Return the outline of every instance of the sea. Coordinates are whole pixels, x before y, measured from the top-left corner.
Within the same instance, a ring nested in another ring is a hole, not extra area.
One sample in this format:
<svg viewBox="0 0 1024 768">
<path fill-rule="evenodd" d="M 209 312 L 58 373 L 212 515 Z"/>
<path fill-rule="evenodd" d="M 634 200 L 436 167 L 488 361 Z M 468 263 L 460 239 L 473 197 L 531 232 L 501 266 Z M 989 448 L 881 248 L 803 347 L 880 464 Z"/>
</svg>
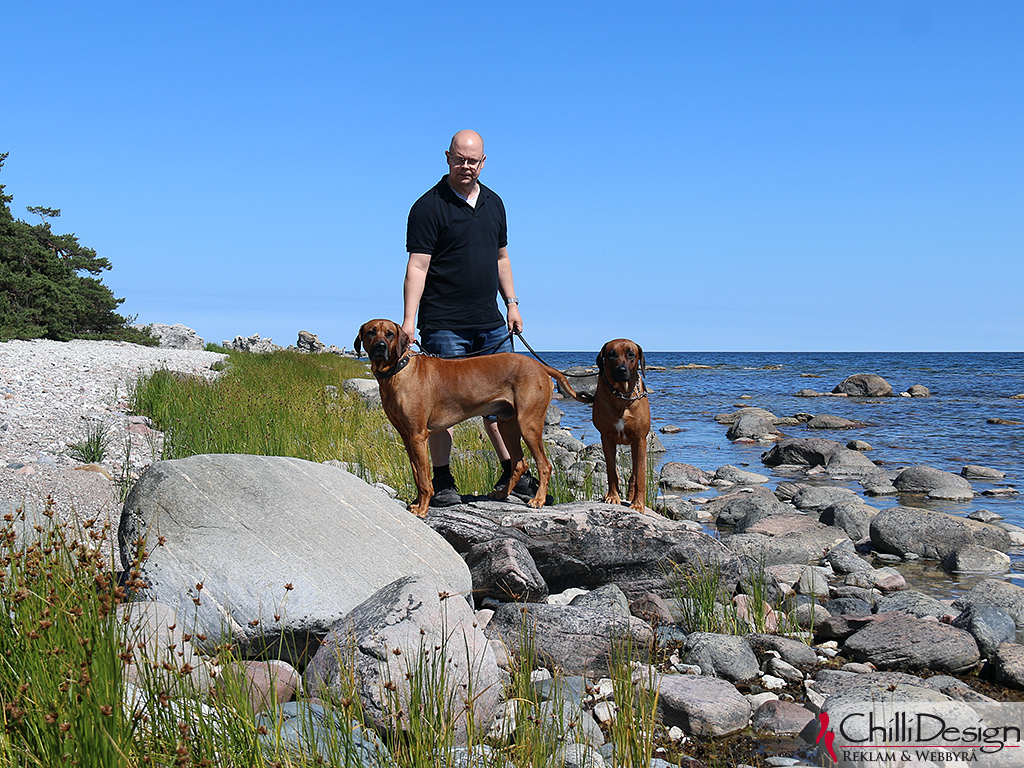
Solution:
<svg viewBox="0 0 1024 768">
<path fill-rule="evenodd" d="M 963 516 L 981 508 L 1000 514 L 1007 522 L 1024 527 L 1024 496 L 982 496 L 986 489 L 1019 488 L 1024 484 L 1024 400 L 1011 397 L 1024 392 L 1024 353 L 938 352 L 645 352 L 653 431 L 657 432 L 666 453 L 654 456 L 656 470 L 667 461 L 683 462 L 711 471 L 728 464 L 769 476 L 769 486 L 795 479 L 765 466 L 760 459 L 769 446 L 732 443 L 726 436 L 727 426 L 714 421 L 716 415 L 751 406 L 763 407 L 779 417 L 801 413 L 837 415 L 866 424 L 853 430 L 809 430 L 802 426 L 781 428 L 788 437 L 822 437 L 845 443 L 855 438 L 873 446 L 867 455 L 884 470 L 923 464 L 957 474 L 969 463 L 1004 471 L 1004 481 L 972 481 L 976 497 L 968 502 L 929 501 L 918 497 L 864 497 L 865 502 L 881 510 L 902 503 Z M 799 390 L 830 392 L 840 381 L 855 373 L 875 373 L 888 381 L 897 395 L 914 385 L 924 385 L 931 392 L 928 398 L 892 397 L 876 398 L 796 397 Z M 561 423 L 587 444 L 601 440 L 590 421 L 590 407 L 565 398 L 557 403 L 565 414 Z M 539 353 L 545 362 L 562 370 L 574 365 L 595 366 L 596 351 Z M 1024 576 L 1024 552 L 1011 552 L 1015 572 Z M 830 482 L 864 494 L 856 480 Z M 668 425 L 682 430 L 673 434 L 658 431 Z M 1019 424 L 993 424 L 989 419 L 1001 419 Z"/>
</svg>

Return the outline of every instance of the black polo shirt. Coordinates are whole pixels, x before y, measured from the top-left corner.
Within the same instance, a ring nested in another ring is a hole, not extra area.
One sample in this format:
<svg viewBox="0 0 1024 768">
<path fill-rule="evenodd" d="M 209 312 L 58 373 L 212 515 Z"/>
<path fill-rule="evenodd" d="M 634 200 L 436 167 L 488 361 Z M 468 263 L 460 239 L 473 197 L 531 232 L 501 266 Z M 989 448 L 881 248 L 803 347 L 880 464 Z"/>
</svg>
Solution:
<svg viewBox="0 0 1024 768">
<path fill-rule="evenodd" d="M 496 304 L 498 289 L 497 251 L 507 245 L 506 213 L 500 196 L 481 184 L 475 208 L 457 195 L 448 184 L 446 176 L 414 203 L 409 213 L 406 252 L 430 254 L 431 259 L 419 308 L 418 328 L 422 331 L 449 330 L 489 330 L 503 325 L 504 320 Z"/>
</svg>

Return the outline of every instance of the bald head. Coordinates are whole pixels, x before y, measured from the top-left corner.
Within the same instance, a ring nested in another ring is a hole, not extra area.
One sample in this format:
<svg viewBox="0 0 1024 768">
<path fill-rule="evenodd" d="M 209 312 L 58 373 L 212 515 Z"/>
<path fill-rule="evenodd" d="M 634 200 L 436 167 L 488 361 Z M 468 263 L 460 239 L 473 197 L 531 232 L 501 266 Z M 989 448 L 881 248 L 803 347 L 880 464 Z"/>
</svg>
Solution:
<svg viewBox="0 0 1024 768">
<path fill-rule="evenodd" d="M 461 130 L 453 136 L 449 148 L 449 152 L 467 157 L 482 157 L 484 154 L 484 146 L 482 137 L 476 132 L 472 130 Z"/>
</svg>

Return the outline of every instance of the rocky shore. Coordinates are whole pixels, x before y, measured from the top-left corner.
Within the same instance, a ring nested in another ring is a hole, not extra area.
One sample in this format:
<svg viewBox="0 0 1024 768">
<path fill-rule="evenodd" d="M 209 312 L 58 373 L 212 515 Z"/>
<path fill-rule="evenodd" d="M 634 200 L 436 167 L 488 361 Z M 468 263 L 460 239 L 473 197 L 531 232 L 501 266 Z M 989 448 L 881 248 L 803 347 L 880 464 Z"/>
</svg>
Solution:
<svg viewBox="0 0 1024 768">
<path fill-rule="evenodd" d="M 403 700 L 402 654 L 436 645 L 454 691 L 474 680 L 477 723 L 487 723 L 491 744 L 514 741 L 525 703 L 504 698 L 501 687 L 523 646 L 526 627 L 537 650 L 536 706 L 560 709 L 559 765 L 610 766 L 609 723 L 616 715 L 613 639 L 630 641 L 636 686 L 658 691 L 661 751 L 651 766 L 700 765 L 707 743 L 744 733 L 767 745 L 802 736 L 802 747 L 763 749 L 748 760 L 789 766 L 857 743 L 860 731 L 839 732 L 827 723 L 891 713 L 892 707 L 939 707 L 950 723 L 971 723 L 987 705 L 1024 699 L 1024 590 L 1009 579 L 1009 553 L 1024 545 L 1024 531 L 987 514 L 969 518 L 923 509 L 916 500 L 963 498 L 989 469 L 969 465 L 958 475 L 923 466 L 882 471 L 866 456 L 867 447 L 815 437 L 784 437 L 787 426 L 843 428 L 825 414 L 782 417 L 751 407 L 717 417 L 731 439 L 764 444 L 764 466 L 784 467 L 790 480 L 768 489 L 766 475 L 732 466 L 702 468 L 672 462 L 661 467 L 659 507 L 650 514 L 584 501 L 540 509 L 470 497 L 417 521 L 385 489 L 369 486 L 342 467 L 272 457 L 204 456 L 154 464 L 133 487 L 122 512 L 113 500 L 119 468 L 76 467 L 65 449 L 88 423 L 102 423 L 132 445 L 129 472 L 138 472 L 158 455 L 159 433 L 127 412 L 127 389 L 138 374 L 159 367 L 212 377 L 219 354 L 97 342 L 9 342 L 0 346 L 0 503 L 39 502 L 52 485 L 89 516 L 106 516 L 117 529 L 120 561 L 130 567 L 138 542 L 156 528 L 164 540 L 144 566 L 149 601 L 131 606 L 144 647 L 154 626 L 169 628 L 198 688 L 208 687 L 218 673 L 203 660 L 212 646 L 230 640 L 254 660 L 277 648 L 273 661 L 251 661 L 246 669 L 260 711 L 272 686 L 282 707 L 267 717 L 298 717 L 343 685 L 336 659 L 353 636 L 360 690 L 373 725 L 387 729 L 389 700 L 380 693 L 393 680 Z M 578 481 L 603 478 L 600 453 L 559 427 L 559 409 L 551 408 L 545 437 L 557 470 Z M 975 585 L 954 598 L 916 589 L 904 573 L 927 560 L 954 574 L 973 572 Z M 891 396 L 862 388 L 883 386 L 867 376 L 841 382 L 832 395 Z M 893 498 L 881 511 L 831 480 L 856 478 L 868 495 Z M 387 765 L 386 757 L 368 746 L 363 766 Z M 374 408 L 372 387 L 352 382 Z M 914 765 L 946 765 L 941 756 Z"/>
</svg>

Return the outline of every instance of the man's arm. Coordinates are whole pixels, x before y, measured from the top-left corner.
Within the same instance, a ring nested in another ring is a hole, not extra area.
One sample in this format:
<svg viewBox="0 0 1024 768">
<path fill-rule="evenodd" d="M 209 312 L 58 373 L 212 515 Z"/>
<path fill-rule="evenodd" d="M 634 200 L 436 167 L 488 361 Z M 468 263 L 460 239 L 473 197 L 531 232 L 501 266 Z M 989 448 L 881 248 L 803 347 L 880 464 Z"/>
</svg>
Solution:
<svg viewBox="0 0 1024 768">
<path fill-rule="evenodd" d="M 507 304 L 508 298 L 516 298 L 511 265 L 507 247 L 501 247 L 498 252 L 497 266 L 498 270 L 499 290 L 501 295 L 506 302 L 508 310 L 507 315 L 507 326 L 510 331 L 523 331 L 523 321 L 517 304 Z"/>
<path fill-rule="evenodd" d="M 403 288 L 404 317 L 402 323 L 402 329 L 409 338 L 410 343 L 417 340 L 415 334 L 416 329 L 415 322 L 420 301 L 424 290 L 426 277 L 431 259 L 430 254 L 418 253 L 410 253 Z"/>
</svg>

